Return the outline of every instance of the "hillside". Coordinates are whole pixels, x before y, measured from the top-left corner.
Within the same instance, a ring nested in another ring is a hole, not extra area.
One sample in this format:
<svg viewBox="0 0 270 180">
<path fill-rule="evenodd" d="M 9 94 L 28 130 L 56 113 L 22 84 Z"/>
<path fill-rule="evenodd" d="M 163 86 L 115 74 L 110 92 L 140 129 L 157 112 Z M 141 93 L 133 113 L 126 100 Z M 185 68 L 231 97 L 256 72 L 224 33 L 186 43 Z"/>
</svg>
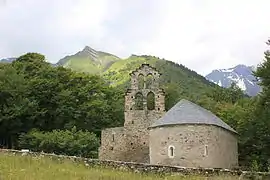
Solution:
<svg viewBox="0 0 270 180">
<path fill-rule="evenodd" d="M 178 84 L 189 83 L 191 86 L 199 83 L 203 87 L 214 86 L 214 83 L 212 83 L 207 80 L 202 76 L 191 70 L 182 65 L 163 59 L 153 56 L 139 56 L 133 55 L 128 58 L 123 60 L 120 60 L 112 64 L 103 74 L 113 85 L 119 85 L 124 83 L 129 80 L 129 73 L 140 66 L 143 63 L 147 63 L 154 67 L 158 69 L 158 71 L 162 74 L 160 83 L 163 85 L 167 83 L 176 83 Z"/>
<path fill-rule="evenodd" d="M 177 64 L 173 62 L 162 59 L 152 56 L 139 56 L 133 55 L 128 58 L 123 60 L 118 61 L 112 64 L 103 74 L 106 80 L 110 82 L 112 86 L 118 86 L 124 88 L 128 88 L 129 84 L 129 73 L 133 70 L 137 68 L 143 63 L 147 63 L 156 68 L 162 75 L 160 80 L 160 84 L 162 88 L 164 88 L 166 93 L 173 95 L 172 101 L 167 100 L 166 102 L 172 102 L 166 105 L 167 109 L 171 107 L 175 103 L 182 98 L 187 97 L 192 100 L 196 100 L 209 92 L 215 87 L 215 84 L 208 81 L 202 76 L 201 76 L 195 72 L 190 70 L 182 65 Z"/>
<path fill-rule="evenodd" d="M 60 60 L 57 64 L 62 66 L 67 67 L 75 71 L 91 73 L 92 74 L 99 74 L 103 76 L 112 86 L 116 87 L 116 86 L 123 90 L 129 87 L 129 73 L 138 67 L 143 63 L 147 63 L 154 67 L 158 69 L 162 74 L 160 81 L 162 88 L 164 88 L 166 93 L 171 96 L 166 96 L 166 110 L 173 106 L 176 102 L 182 98 L 188 98 L 188 99 L 196 102 L 204 97 L 207 97 L 207 94 L 211 93 L 214 88 L 222 88 L 215 84 L 207 80 L 202 76 L 191 70 L 182 65 L 163 59 L 154 56 L 140 55 L 142 56 L 132 55 L 126 59 L 121 59 L 114 55 L 108 53 L 97 51 L 91 48 L 86 46 L 83 51 L 81 51 L 72 56 L 68 56 Z"/>
<path fill-rule="evenodd" d="M 75 70 L 73 71 L 85 72 L 93 74 L 99 73 L 107 69 L 110 65 L 116 61 L 121 60 L 118 57 L 109 53 L 104 52 L 100 51 L 97 51 L 88 46 L 86 46 L 83 50 L 73 55 L 67 56 L 63 58 L 56 63 L 56 65 L 61 66 L 68 68 Z"/>
</svg>

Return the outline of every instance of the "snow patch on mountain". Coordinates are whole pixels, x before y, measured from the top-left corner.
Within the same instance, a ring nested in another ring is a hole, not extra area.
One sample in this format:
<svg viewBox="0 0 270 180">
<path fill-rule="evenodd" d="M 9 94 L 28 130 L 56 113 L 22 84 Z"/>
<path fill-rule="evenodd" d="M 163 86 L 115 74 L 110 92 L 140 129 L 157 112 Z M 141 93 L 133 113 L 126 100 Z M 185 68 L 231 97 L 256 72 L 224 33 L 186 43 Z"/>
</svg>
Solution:
<svg viewBox="0 0 270 180">
<path fill-rule="evenodd" d="M 244 91 L 246 91 L 247 88 L 243 79 L 239 79 L 239 80 L 237 84 L 238 87 Z"/>
<path fill-rule="evenodd" d="M 255 96 L 256 95 L 261 91 L 261 87 L 258 85 L 258 81 L 254 75 L 253 76 L 253 71 L 256 70 L 256 66 L 248 66 L 240 64 L 232 68 L 224 69 L 213 70 L 212 72 L 205 76 L 207 77 L 205 78 L 212 82 L 226 88 L 230 87 L 233 82 L 247 94 L 251 96 Z"/>
<path fill-rule="evenodd" d="M 220 80 L 219 79 L 218 85 L 221 86 L 222 86 L 222 84 Z"/>
</svg>

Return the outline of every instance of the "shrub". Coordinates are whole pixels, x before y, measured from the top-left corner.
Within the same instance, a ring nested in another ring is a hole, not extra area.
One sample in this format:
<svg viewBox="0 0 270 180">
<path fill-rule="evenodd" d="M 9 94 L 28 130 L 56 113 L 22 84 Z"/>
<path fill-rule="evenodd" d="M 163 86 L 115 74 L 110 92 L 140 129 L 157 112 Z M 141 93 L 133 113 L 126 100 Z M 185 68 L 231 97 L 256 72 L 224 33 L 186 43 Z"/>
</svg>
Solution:
<svg viewBox="0 0 270 180">
<path fill-rule="evenodd" d="M 25 134 L 20 135 L 19 140 L 19 148 L 29 149 L 33 151 L 43 151 L 48 153 L 52 153 L 66 155 L 73 155 L 85 157 L 96 158 L 99 144 L 99 141 L 95 134 L 91 132 L 79 130 L 78 132 L 75 127 L 73 127 L 72 130 L 54 130 L 50 132 L 44 132 L 34 129 L 29 132 Z"/>
</svg>

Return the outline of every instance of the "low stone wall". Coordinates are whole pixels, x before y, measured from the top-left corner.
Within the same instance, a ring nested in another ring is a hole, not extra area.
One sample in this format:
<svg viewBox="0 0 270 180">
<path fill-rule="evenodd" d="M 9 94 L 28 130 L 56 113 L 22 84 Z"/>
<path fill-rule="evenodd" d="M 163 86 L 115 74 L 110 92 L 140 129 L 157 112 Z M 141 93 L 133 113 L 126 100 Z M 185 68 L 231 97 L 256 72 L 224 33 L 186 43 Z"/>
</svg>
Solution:
<svg viewBox="0 0 270 180">
<path fill-rule="evenodd" d="M 107 160 L 91 159 L 73 156 L 69 156 L 52 154 L 40 152 L 29 152 L 14 150 L 4 149 L 0 149 L 0 153 L 6 153 L 15 155 L 19 155 L 26 156 L 24 155 L 37 156 L 44 156 L 49 157 L 56 160 L 63 160 L 68 159 L 79 163 L 83 163 L 87 166 L 94 166 L 109 167 L 114 169 L 127 170 L 142 173 L 149 173 L 168 174 L 193 175 L 211 176 L 222 175 L 232 175 L 239 176 L 239 179 L 244 179 L 242 180 L 251 179 L 270 180 L 270 172 L 256 172 L 236 170 L 223 169 L 209 168 L 189 168 L 174 166 L 166 166 L 137 163 L 128 162 L 114 161 Z"/>
</svg>

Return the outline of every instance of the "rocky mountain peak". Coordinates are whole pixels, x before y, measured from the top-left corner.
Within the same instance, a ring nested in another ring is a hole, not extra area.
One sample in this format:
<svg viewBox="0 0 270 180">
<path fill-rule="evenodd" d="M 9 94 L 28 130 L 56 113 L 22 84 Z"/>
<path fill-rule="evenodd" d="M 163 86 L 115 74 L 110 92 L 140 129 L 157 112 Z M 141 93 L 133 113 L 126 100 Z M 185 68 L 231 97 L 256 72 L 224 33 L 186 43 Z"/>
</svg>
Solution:
<svg viewBox="0 0 270 180">
<path fill-rule="evenodd" d="M 206 79 L 219 85 L 219 86 L 226 87 L 230 87 L 230 86 L 234 81 L 238 87 L 242 89 L 245 93 L 251 96 L 258 94 L 261 90 L 260 86 L 258 85 L 258 81 L 254 75 L 253 74 L 254 69 L 255 71 L 255 66 L 249 66 L 242 64 L 240 64 L 236 66 L 231 68 L 225 69 L 220 69 L 214 70 L 206 76 Z"/>
<path fill-rule="evenodd" d="M 85 46 L 83 50 L 81 51 L 84 52 L 96 52 L 94 49 L 89 46 Z"/>
<path fill-rule="evenodd" d="M 85 57 L 90 59 L 94 61 L 98 61 L 98 57 L 99 55 L 97 51 L 92 48 L 88 46 L 85 46 L 83 50 L 78 52 L 77 54 L 74 54 L 81 57 Z"/>
</svg>

